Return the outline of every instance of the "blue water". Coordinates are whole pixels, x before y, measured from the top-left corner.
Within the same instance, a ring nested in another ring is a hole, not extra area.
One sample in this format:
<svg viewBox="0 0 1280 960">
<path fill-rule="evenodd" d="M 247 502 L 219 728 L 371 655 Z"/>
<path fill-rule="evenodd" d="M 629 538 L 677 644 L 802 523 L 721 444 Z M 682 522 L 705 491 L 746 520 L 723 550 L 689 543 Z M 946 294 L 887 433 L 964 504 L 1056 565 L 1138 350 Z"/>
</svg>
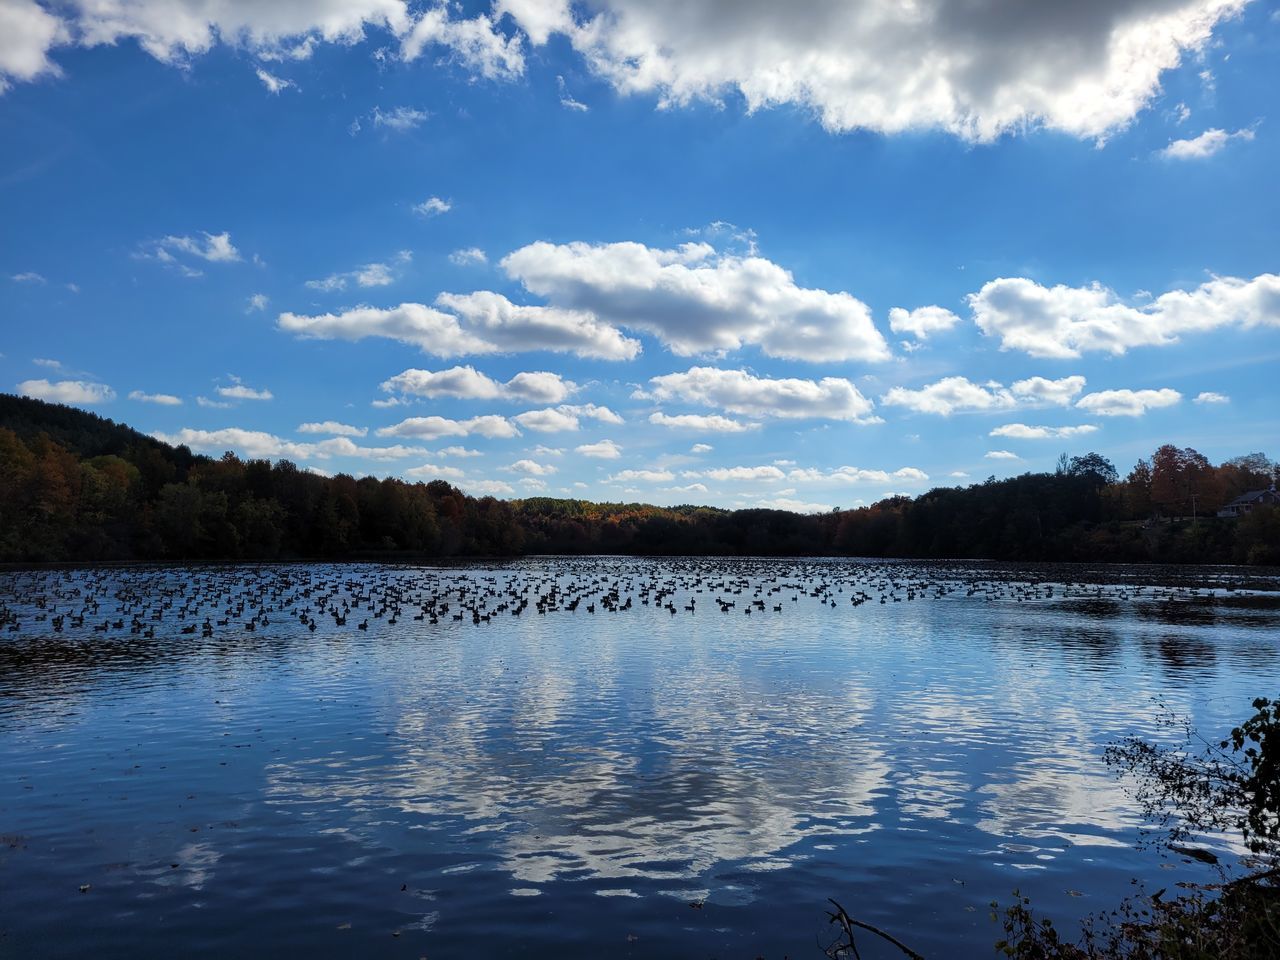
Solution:
<svg viewBox="0 0 1280 960">
<path fill-rule="evenodd" d="M 600 558 L 454 567 L 331 565 L 42 571 L 0 575 L 0 957 L 236 956 L 821 957 L 828 896 L 930 957 L 989 957 L 999 933 L 987 906 L 1019 889 L 1064 925 L 1127 894 L 1131 876 L 1161 885 L 1203 877 L 1202 867 L 1137 849 L 1139 812 L 1100 758 L 1106 742 L 1128 734 L 1154 735 L 1153 698 L 1215 733 L 1244 718 L 1252 696 L 1280 694 L 1280 607 L 1233 587 L 1276 589 L 1280 581 L 1222 567 L 1184 571 L 816 561 L 633 560 Z M 859 943 L 864 957 L 898 955 L 870 938 Z M 353 597 L 364 598 L 338 626 L 330 610 Z"/>
</svg>

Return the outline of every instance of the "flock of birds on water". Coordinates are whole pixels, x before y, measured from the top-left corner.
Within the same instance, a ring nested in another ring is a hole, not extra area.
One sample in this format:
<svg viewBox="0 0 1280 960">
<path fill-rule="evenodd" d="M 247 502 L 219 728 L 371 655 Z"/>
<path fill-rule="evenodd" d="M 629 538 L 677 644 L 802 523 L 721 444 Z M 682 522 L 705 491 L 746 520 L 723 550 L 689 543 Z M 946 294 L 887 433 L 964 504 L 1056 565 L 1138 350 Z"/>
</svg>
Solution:
<svg viewBox="0 0 1280 960">
<path fill-rule="evenodd" d="M 595 557 L 532 559 L 504 565 L 481 564 L 447 567 L 371 564 L 303 564 L 179 567 L 122 567 L 0 573 L 0 632 L 26 639 L 54 636 L 167 637 L 250 633 L 282 625 L 298 630 L 366 631 L 407 621 L 425 627 L 446 623 L 499 624 L 505 619 L 559 615 L 606 616 L 645 610 L 667 616 L 778 616 L 797 605 L 814 603 L 831 609 L 955 599 L 1021 604 L 1051 602 L 1117 603 L 1127 601 L 1192 606 L 1257 596 L 1256 588 L 1275 590 L 1280 583 L 1243 582 L 1221 569 L 1202 568 L 1140 579 L 1142 568 L 1022 568 L 1000 565 L 858 561 L 742 559 L 648 559 Z"/>
</svg>

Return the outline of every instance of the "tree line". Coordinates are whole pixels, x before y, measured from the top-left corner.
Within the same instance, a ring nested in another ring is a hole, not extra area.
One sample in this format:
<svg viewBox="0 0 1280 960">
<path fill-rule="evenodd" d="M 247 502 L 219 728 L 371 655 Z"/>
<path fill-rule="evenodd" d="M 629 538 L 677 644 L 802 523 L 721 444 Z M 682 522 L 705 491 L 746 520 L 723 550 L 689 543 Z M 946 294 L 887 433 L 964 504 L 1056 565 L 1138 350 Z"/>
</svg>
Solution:
<svg viewBox="0 0 1280 960">
<path fill-rule="evenodd" d="M 673 507 L 538 497 L 508 501 L 468 495 L 443 480 L 420 483 L 344 475 L 321 477 L 286 461 L 201 456 L 82 410 L 0 394 L 0 560 L 19 563 L 57 561 L 509 556 L 536 553 L 587 553 L 751 555 L 850 555 L 876 557 L 1083 561 L 1280 563 L 1280 509 L 1263 506 L 1238 520 L 1218 520 L 1216 510 L 1242 493 L 1268 487 L 1280 476 L 1280 467 L 1260 452 L 1213 464 L 1195 450 L 1164 444 L 1123 477 L 1099 454 L 1060 458 L 1057 470 L 890 498 L 866 507 L 805 515 L 769 509 L 727 510 L 690 504 Z"/>
</svg>

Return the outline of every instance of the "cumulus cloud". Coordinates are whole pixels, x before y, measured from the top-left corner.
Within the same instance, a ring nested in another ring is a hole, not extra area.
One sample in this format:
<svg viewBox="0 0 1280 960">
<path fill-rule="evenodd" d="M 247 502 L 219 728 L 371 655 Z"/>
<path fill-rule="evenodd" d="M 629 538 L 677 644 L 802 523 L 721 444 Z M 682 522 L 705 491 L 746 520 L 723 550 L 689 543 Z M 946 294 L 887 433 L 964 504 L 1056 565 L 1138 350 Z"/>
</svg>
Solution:
<svg viewBox="0 0 1280 960">
<path fill-rule="evenodd" d="M 397 278 L 396 267 L 409 263 L 412 259 L 412 252 L 408 250 L 401 250 L 388 262 L 375 262 L 362 265 L 350 271 L 331 274 L 322 279 L 305 281 L 305 287 L 323 292 L 334 292 L 347 289 L 350 283 L 362 288 L 371 288 L 391 285 Z"/>
<path fill-rule="evenodd" d="M 131 400 L 161 405 L 175 406 L 183 403 L 182 399 L 174 395 L 159 393 L 149 393 L 139 390 L 133 390 L 127 396 Z"/>
<path fill-rule="evenodd" d="M 1138 390 L 1126 389 L 1106 390 L 1089 394 L 1083 397 L 1076 403 L 1077 407 L 1097 415 L 1110 417 L 1121 416 L 1135 417 L 1144 415 L 1148 410 L 1162 408 L 1176 405 L 1182 398 L 1178 391 L 1168 388 Z"/>
<path fill-rule="evenodd" d="M 601 0 L 576 10 L 566 1 L 500 0 L 500 9 L 510 13 L 536 46 L 555 33 L 563 34 L 597 74 L 625 94 L 653 94 L 668 108 L 700 99 L 718 102 L 728 91 L 742 96 L 749 111 L 789 103 L 813 110 L 829 130 L 840 131 L 862 128 L 888 133 L 936 127 L 970 140 L 990 140 L 1005 132 L 1040 125 L 1076 136 L 1096 138 L 1127 125 L 1159 92 L 1161 75 L 1205 47 L 1217 25 L 1243 8 L 1247 0 L 1119 0 L 1087 4 L 1012 4 L 995 0 L 956 3 L 928 0 L 907 4 L 813 0 L 745 5 L 727 0 L 691 4 L 677 0 Z"/>
<path fill-rule="evenodd" d="M 692 414 L 670 415 L 660 412 L 655 412 L 649 416 L 648 421 L 652 424 L 677 429 L 705 432 L 734 433 L 746 432 L 760 427 L 760 423 L 745 423 L 719 415 L 706 415 Z"/>
<path fill-rule="evenodd" d="M 758 377 L 741 370 L 727 370 L 710 367 L 692 367 L 688 371 L 657 376 L 650 379 L 650 388 L 642 395 L 661 402 L 675 402 L 704 405 L 755 418 L 818 418 L 859 422 L 874 419 L 870 415 L 874 405 L 847 379 L 826 377 L 818 381 L 797 378 L 773 379 Z"/>
<path fill-rule="evenodd" d="M 434 465 L 430 463 L 407 469 L 403 472 L 406 477 L 417 480 L 448 479 L 461 480 L 465 475 L 463 471 L 454 467 Z"/>
<path fill-rule="evenodd" d="M 577 431 L 580 426 L 580 418 L 593 419 L 604 423 L 621 424 L 623 419 L 607 407 L 590 404 L 581 405 L 562 405 L 558 407 L 527 411 L 511 418 L 521 426 L 539 432 Z"/>
<path fill-rule="evenodd" d="M 999 460 L 1017 460 L 1021 458 L 1013 452 L 1002 450 L 993 450 L 988 452 L 984 455 L 986 459 Z"/>
<path fill-rule="evenodd" d="M 1221 404 L 1226 404 L 1230 402 L 1230 398 L 1223 394 L 1216 392 L 1207 391 L 1199 393 L 1195 398 L 1193 402 L 1203 405 L 1208 404 L 1216 405 Z"/>
<path fill-rule="evenodd" d="M 712 451 L 714 449 L 711 445 L 704 443 L 694 443 L 690 449 L 690 452 L 694 454 L 700 454 Z"/>
<path fill-rule="evenodd" d="M 270 433 L 238 428 L 225 428 L 212 431 L 184 428 L 175 433 L 157 432 L 152 435 L 161 441 L 174 445 L 185 445 L 193 450 L 215 454 L 230 450 L 250 458 L 327 459 L 333 457 L 343 457 L 384 461 L 424 455 L 429 452 L 422 448 L 398 445 L 379 447 L 359 446 L 347 437 L 337 437 L 317 442 L 298 442 L 286 440 Z"/>
<path fill-rule="evenodd" d="M 277 95 L 282 91 L 289 88 L 296 88 L 297 86 L 293 81 L 276 76 L 265 69 L 261 67 L 257 67 L 255 71 L 258 78 L 272 95 Z"/>
<path fill-rule="evenodd" d="M 203 240 L 197 239 L 190 236 L 167 236 L 159 242 L 158 247 L 165 250 L 181 252 L 209 262 L 219 263 L 236 262 L 242 259 L 239 252 L 231 241 L 229 231 L 214 235 L 206 232 L 202 234 Z"/>
<path fill-rule="evenodd" d="M 503 469 L 512 472 L 539 477 L 547 476 L 557 473 L 556 466 L 542 464 L 530 459 L 520 459 Z"/>
<path fill-rule="evenodd" d="M 107 402 L 115 399 L 115 391 L 110 387 L 100 383 L 78 380 L 65 380 L 52 382 L 47 379 L 33 379 L 18 383 L 16 389 L 20 395 L 57 403 L 90 405 Z"/>
<path fill-rule="evenodd" d="M 57 75 L 60 71 L 48 55 L 53 47 L 70 39 L 70 34 L 65 22 L 32 0 L 8 0 L 0 5 L 0 94 L 7 90 L 12 81 L 30 81 L 44 74 Z"/>
<path fill-rule="evenodd" d="M 367 436 L 368 428 L 354 426 L 330 420 L 328 421 L 303 423 L 297 429 L 299 433 L 308 434 L 320 434 L 337 436 L 358 437 Z"/>
<path fill-rule="evenodd" d="M 723 468 L 714 468 L 698 472 L 688 471 L 685 476 L 691 478 L 699 476 L 722 482 L 741 481 L 771 482 L 785 479 L 785 473 L 776 466 L 768 465 L 760 466 L 742 466 Z"/>
<path fill-rule="evenodd" d="M 519 372 L 503 384 L 468 365 L 437 371 L 418 369 L 408 369 L 382 383 L 381 389 L 389 393 L 435 398 L 445 396 L 466 399 L 500 399 L 547 403 L 559 403 L 578 389 L 576 384 L 555 373 L 545 371 Z"/>
<path fill-rule="evenodd" d="M 449 254 L 448 258 L 451 263 L 458 266 L 467 266 L 478 265 L 487 263 L 487 256 L 484 250 L 478 247 L 470 247 L 455 250 Z"/>
<path fill-rule="evenodd" d="M 872 322 L 868 306 L 847 293 L 799 287 L 786 269 L 761 257 L 719 253 L 708 243 L 686 243 L 674 249 L 659 249 L 632 242 L 597 244 L 536 242 L 510 253 L 500 263 L 505 272 L 532 293 L 545 298 L 553 308 L 583 312 L 604 324 L 652 334 L 679 356 L 731 351 L 753 344 L 769 356 L 813 361 L 886 360 L 890 355 L 886 342 Z"/>
<path fill-rule="evenodd" d="M 401 58 L 412 62 L 427 45 L 441 46 L 448 50 L 452 58 L 469 71 L 490 80 L 510 80 L 522 75 L 525 66 L 522 38 L 518 35 L 507 37 L 497 30 L 494 19 L 483 13 L 468 19 L 455 19 L 447 5 L 441 4 L 425 8 L 401 42 Z"/>
<path fill-rule="evenodd" d="M 464 489 L 472 495 L 487 496 L 511 495 L 515 493 L 514 487 L 504 481 L 494 480 L 471 480 L 464 483 Z"/>
<path fill-rule="evenodd" d="M 432 196 L 414 206 L 413 211 L 425 217 L 437 216 L 449 212 L 452 208 L 452 203 L 449 201 L 436 196 Z"/>
<path fill-rule="evenodd" d="M 1165 159 L 1182 160 L 1204 159 L 1216 155 L 1232 140 L 1252 141 L 1256 135 L 1253 129 L 1247 128 L 1230 133 L 1218 128 L 1211 128 L 1194 138 L 1171 141 L 1160 153 Z"/>
<path fill-rule="evenodd" d="M 1140 306 L 1127 305 L 1112 291 L 1098 284 L 1082 287 L 1046 287 L 1026 278 L 1003 278 L 990 281 L 968 298 L 977 324 L 986 335 L 1000 338 L 1002 349 L 1020 350 L 1037 357 L 1074 358 L 1091 351 L 1119 355 L 1134 347 L 1175 343 L 1182 334 L 1233 326 L 1248 328 L 1260 326 L 1280 327 L 1280 274 L 1262 274 L 1251 280 L 1218 276 L 1194 289 L 1169 291 Z"/>
<path fill-rule="evenodd" d="M 920 340 L 925 340 L 932 334 L 945 332 L 960 322 L 960 318 L 950 310 L 937 306 L 926 306 L 909 311 L 898 307 L 892 308 L 889 313 L 891 330 L 896 333 L 904 333 L 909 334 Z"/>
<path fill-rule="evenodd" d="M 222 397 L 233 400 L 242 400 L 265 401 L 275 399 L 270 389 L 255 389 L 237 381 L 229 386 L 218 386 L 215 391 Z"/>
<path fill-rule="evenodd" d="M 888 483 L 893 481 L 918 482 L 926 482 L 929 478 L 928 474 L 918 468 L 912 467 L 903 467 L 893 471 L 877 469 L 866 469 L 849 466 L 842 466 L 827 470 L 813 468 L 798 468 L 790 470 L 786 476 L 791 482 L 820 484 L 827 483 L 854 484 L 869 483 Z"/>
<path fill-rule="evenodd" d="M 1024 440 L 1043 439 L 1062 439 L 1090 434 L 1099 430 L 1096 425 L 1087 424 L 1072 426 L 1035 426 L 1018 423 L 1012 423 L 999 426 L 990 431 L 990 436 Z"/>
<path fill-rule="evenodd" d="M 599 459 L 618 459 L 621 455 L 621 447 L 612 440 L 606 439 L 593 443 L 580 445 L 575 448 L 575 452 L 587 457 Z"/>
<path fill-rule="evenodd" d="M 423 124 L 429 117 L 428 112 L 415 108 L 401 105 L 385 111 L 379 106 L 375 106 L 370 118 L 376 128 L 382 128 L 401 133 L 414 129 Z"/>
<path fill-rule="evenodd" d="M 780 497 L 761 499 L 757 501 L 755 505 L 760 508 L 807 514 L 830 512 L 834 507 L 829 504 L 803 501 L 793 498 L 780 496 Z"/>
<path fill-rule="evenodd" d="M 399 42 L 398 58 L 413 62 L 429 47 L 477 77 L 508 81 L 526 72 L 525 46 L 540 46 L 558 33 L 578 52 L 589 70 L 624 94 L 651 94 L 663 108 L 739 95 L 749 112 L 787 103 L 812 111 L 831 131 L 941 129 L 966 139 L 983 141 L 1038 125 L 1083 137 L 1098 138 L 1129 124 L 1159 91 L 1162 74 L 1205 49 L 1219 23 L 1241 11 L 1248 0 L 1119 0 L 1086 4 L 1010 4 L 1004 0 L 920 0 L 911 4 L 812 0 L 744 5 L 730 0 L 598 0 L 574 7 L 566 0 L 493 0 L 489 9 L 467 17 L 445 3 L 419 6 L 404 0 L 319 0 L 313 3 L 262 3 L 251 0 L 105 0 L 58 8 L 65 21 L 30 0 L 6 0 L 0 24 L 0 85 L 56 71 L 48 52 L 59 43 L 102 44 L 132 38 L 159 60 L 182 64 L 221 41 L 248 49 L 261 59 L 306 58 L 320 42 L 354 44 L 371 28 L 389 31 Z M 397 111 L 387 111 L 382 125 L 404 124 Z M 562 103 L 581 106 L 561 90 Z"/>
<path fill-rule="evenodd" d="M 465 458 L 470 458 L 484 456 L 481 451 L 459 446 L 450 446 L 438 450 L 438 456 Z"/>
<path fill-rule="evenodd" d="M 464 295 L 442 294 L 437 300 L 438 309 L 418 303 L 404 303 L 389 309 L 361 306 L 336 314 L 308 316 L 285 312 L 277 318 L 278 328 L 304 338 L 358 340 L 373 337 L 387 338 L 417 346 L 425 353 L 444 358 L 505 352 L 542 350 L 572 354 L 586 358 L 617 360 L 631 359 L 640 352 L 640 344 L 584 313 L 537 306 L 520 306 L 495 293 L 483 292 Z"/>
<path fill-rule="evenodd" d="M 622 484 L 639 482 L 650 483 L 668 482 L 674 480 L 675 476 L 671 471 L 664 469 L 625 469 L 607 477 L 605 482 Z"/>
<path fill-rule="evenodd" d="M 1018 381 L 1008 388 L 997 382 L 975 383 L 962 376 L 950 376 L 918 389 L 892 387 L 881 399 L 885 405 L 905 407 L 916 412 L 947 416 L 959 412 L 986 412 L 1012 409 L 1021 406 L 1050 404 L 1066 405 L 1085 387 L 1085 377 L 1073 376 L 1055 380 L 1039 377 Z"/>
<path fill-rule="evenodd" d="M 520 436 L 519 430 L 502 416 L 486 415 L 463 420 L 455 420 L 437 416 L 407 418 L 399 423 L 376 430 L 377 436 L 390 436 L 432 439 L 443 437 L 462 437 L 474 434 L 492 439 L 502 439 Z"/>
</svg>

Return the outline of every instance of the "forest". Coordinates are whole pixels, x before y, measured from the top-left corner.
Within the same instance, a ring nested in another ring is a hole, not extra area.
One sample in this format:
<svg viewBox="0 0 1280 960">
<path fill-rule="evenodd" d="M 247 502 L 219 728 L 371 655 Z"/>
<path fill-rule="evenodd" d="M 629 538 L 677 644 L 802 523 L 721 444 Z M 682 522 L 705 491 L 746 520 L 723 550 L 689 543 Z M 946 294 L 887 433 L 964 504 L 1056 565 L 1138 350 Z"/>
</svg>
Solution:
<svg viewBox="0 0 1280 960">
<path fill-rule="evenodd" d="M 1123 474 L 1097 453 L 1060 457 L 1056 471 L 931 490 L 915 498 L 896 496 L 862 508 L 801 515 L 770 509 L 727 510 L 690 505 L 672 507 L 537 497 L 509 501 L 472 497 L 446 482 L 315 475 L 287 461 L 243 460 L 229 452 L 216 459 L 166 444 L 90 412 L 23 397 L 0 395 L 0 561 L 19 564 L 42 562 L 491 557 L 546 553 L 669 555 L 805 555 L 1046 561 L 1280 564 L 1280 508 L 1264 505 L 1235 520 L 1215 516 L 1220 507 L 1242 493 L 1270 487 L 1280 476 L 1280 466 L 1259 452 L 1215 464 L 1193 449 L 1164 444 Z"/>
</svg>

